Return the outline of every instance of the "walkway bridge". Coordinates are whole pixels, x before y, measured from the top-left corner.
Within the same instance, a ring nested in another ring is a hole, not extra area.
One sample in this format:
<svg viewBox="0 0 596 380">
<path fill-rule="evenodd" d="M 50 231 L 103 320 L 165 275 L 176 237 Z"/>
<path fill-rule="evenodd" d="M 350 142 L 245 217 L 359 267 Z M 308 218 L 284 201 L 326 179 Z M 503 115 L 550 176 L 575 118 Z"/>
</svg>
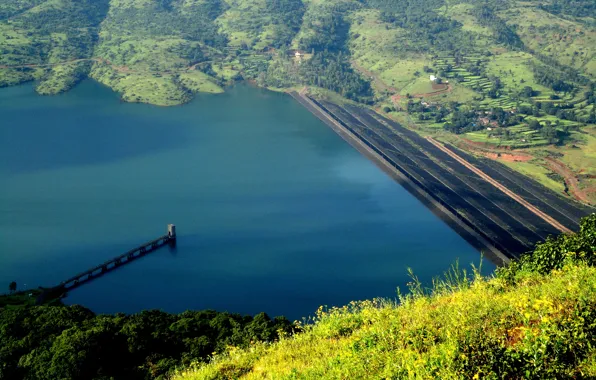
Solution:
<svg viewBox="0 0 596 380">
<path fill-rule="evenodd" d="M 123 254 L 109 260 L 103 263 L 76 275 L 60 283 L 59 285 L 45 291 L 37 300 L 38 304 L 60 297 L 65 293 L 81 286 L 93 280 L 147 255 L 152 252 L 166 245 L 174 246 L 176 243 L 176 230 L 175 225 L 170 224 L 166 234 L 136 247 Z"/>
</svg>

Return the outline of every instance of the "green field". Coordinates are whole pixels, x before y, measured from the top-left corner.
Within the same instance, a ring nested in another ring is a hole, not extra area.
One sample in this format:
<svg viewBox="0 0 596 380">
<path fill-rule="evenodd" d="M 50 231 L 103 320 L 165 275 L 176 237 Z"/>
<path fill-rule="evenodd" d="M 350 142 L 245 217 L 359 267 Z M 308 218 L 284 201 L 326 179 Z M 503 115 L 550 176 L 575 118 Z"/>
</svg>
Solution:
<svg viewBox="0 0 596 380">
<path fill-rule="evenodd" d="M 532 162 L 511 162 L 503 161 L 504 164 L 521 173 L 537 181 L 560 194 L 564 194 L 565 190 L 565 186 L 562 180 L 556 180 L 552 178 L 552 172 L 548 169 L 545 166 L 539 159 Z"/>
</svg>

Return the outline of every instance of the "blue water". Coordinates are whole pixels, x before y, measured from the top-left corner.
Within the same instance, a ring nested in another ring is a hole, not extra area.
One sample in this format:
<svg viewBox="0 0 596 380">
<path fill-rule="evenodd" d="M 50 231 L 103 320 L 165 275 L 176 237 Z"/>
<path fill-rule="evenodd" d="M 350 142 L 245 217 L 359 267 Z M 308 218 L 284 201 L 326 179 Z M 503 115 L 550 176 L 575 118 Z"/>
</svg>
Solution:
<svg viewBox="0 0 596 380">
<path fill-rule="evenodd" d="M 354 300 L 396 296 L 396 287 L 405 288 L 408 266 L 425 282 L 447 269 L 457 259 L 464 264 L 479 263 L 481 255 L 420 203 L 289 96 L 240 85 L 222 95 L 201 95 L 185 106 L 167 108 L 119 102 L 117 94 L 89 80 L 64 95 L 49 97 L 37 96 L 30 85 L 0 89 L 0 286 L 16 280 L 20 287 L 50 286 L 164 233 L 168 223 L 177 224 L 178 244 L 175 250 L 165 248 L 71 292 L 65 302 L 81 304 L 99 313 L 135 312 L 152 307 L 171 312 L 206 308 L 251 314 L 260 312 L 297 318 L 311 314 L 320 305 L 342 305 Z M 492 264 L 484 263 L 486 270 L 493 270 Z"/>
</svg>

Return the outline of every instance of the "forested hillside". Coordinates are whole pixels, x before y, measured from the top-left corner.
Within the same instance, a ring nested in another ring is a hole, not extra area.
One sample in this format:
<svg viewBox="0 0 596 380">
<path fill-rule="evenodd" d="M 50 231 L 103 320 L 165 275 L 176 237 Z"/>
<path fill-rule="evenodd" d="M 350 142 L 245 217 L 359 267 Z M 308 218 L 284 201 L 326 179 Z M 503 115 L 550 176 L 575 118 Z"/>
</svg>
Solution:
<svg viewBox="0 0 596 380">
<path fill-rule="evenodd" d="M 334 96 L 375 106 L 406 125 L 477 150 L 482 154 L 503 157 L 503 149 L 530 149 L 526 157 L 513 156 L 509 164 L 549 186 L 585 202 L 596 202 L 596 107 L 596 2 L 587 0 L 261 0 L 0 0 L 0 87 L 36 79 L 37 91 L 45 95 L 65 91 L 88 76 L 118 91 L 126 101 L 171 105 L 187 102 L 195 92 L 222 92 L 224 86 L 242 78 L 273 89 L 309 87 L 313 93 Z"/>
<path fill-rule="evenodd" d="M 205 361 L 216 352 L 223 352 L 228 346 L 247 347 L 251 342 L 276 340 L 282 334 L 291 333 L 294 328 L 286 318 L 271 319 L 262 313 L 253 317 L 212 311 L 186 312 L 176 315 L 154 310 L 131 315 L 97 315 L 80 306 L 60 306 L 8 307 L 3 309 L 0 305 L 0 379 L 128 379 L 164 379 L 177 368 L 199 361 Z"/>
</svg>

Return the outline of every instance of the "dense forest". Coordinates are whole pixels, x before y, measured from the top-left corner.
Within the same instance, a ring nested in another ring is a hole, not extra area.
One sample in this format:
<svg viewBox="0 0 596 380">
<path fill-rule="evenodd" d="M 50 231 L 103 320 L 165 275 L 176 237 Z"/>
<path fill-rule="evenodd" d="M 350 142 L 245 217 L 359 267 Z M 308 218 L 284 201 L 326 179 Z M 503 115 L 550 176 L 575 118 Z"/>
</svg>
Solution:
<svg viewBox="0 0 596 380">
<path fill-rule="evenodd" d="M 252 342 L 277 340 L 280 335 L 292 333 L 295 327 L 284 317 L 271 319 L 263 312 L 253 317 L 212 311 L 190 311 L 174 315 L 155 310 L 131 315 L 97 315 L 80 306 L 36 306 L 0 309 L 0 379 L 78 379 L 82 380 L 99 379 L 164 379 L 183 365 L 187 366 L 201 360 L 206 360 L 215 353 L 224 351 L 229 346 L 246 347 Z"/>
</svg>

